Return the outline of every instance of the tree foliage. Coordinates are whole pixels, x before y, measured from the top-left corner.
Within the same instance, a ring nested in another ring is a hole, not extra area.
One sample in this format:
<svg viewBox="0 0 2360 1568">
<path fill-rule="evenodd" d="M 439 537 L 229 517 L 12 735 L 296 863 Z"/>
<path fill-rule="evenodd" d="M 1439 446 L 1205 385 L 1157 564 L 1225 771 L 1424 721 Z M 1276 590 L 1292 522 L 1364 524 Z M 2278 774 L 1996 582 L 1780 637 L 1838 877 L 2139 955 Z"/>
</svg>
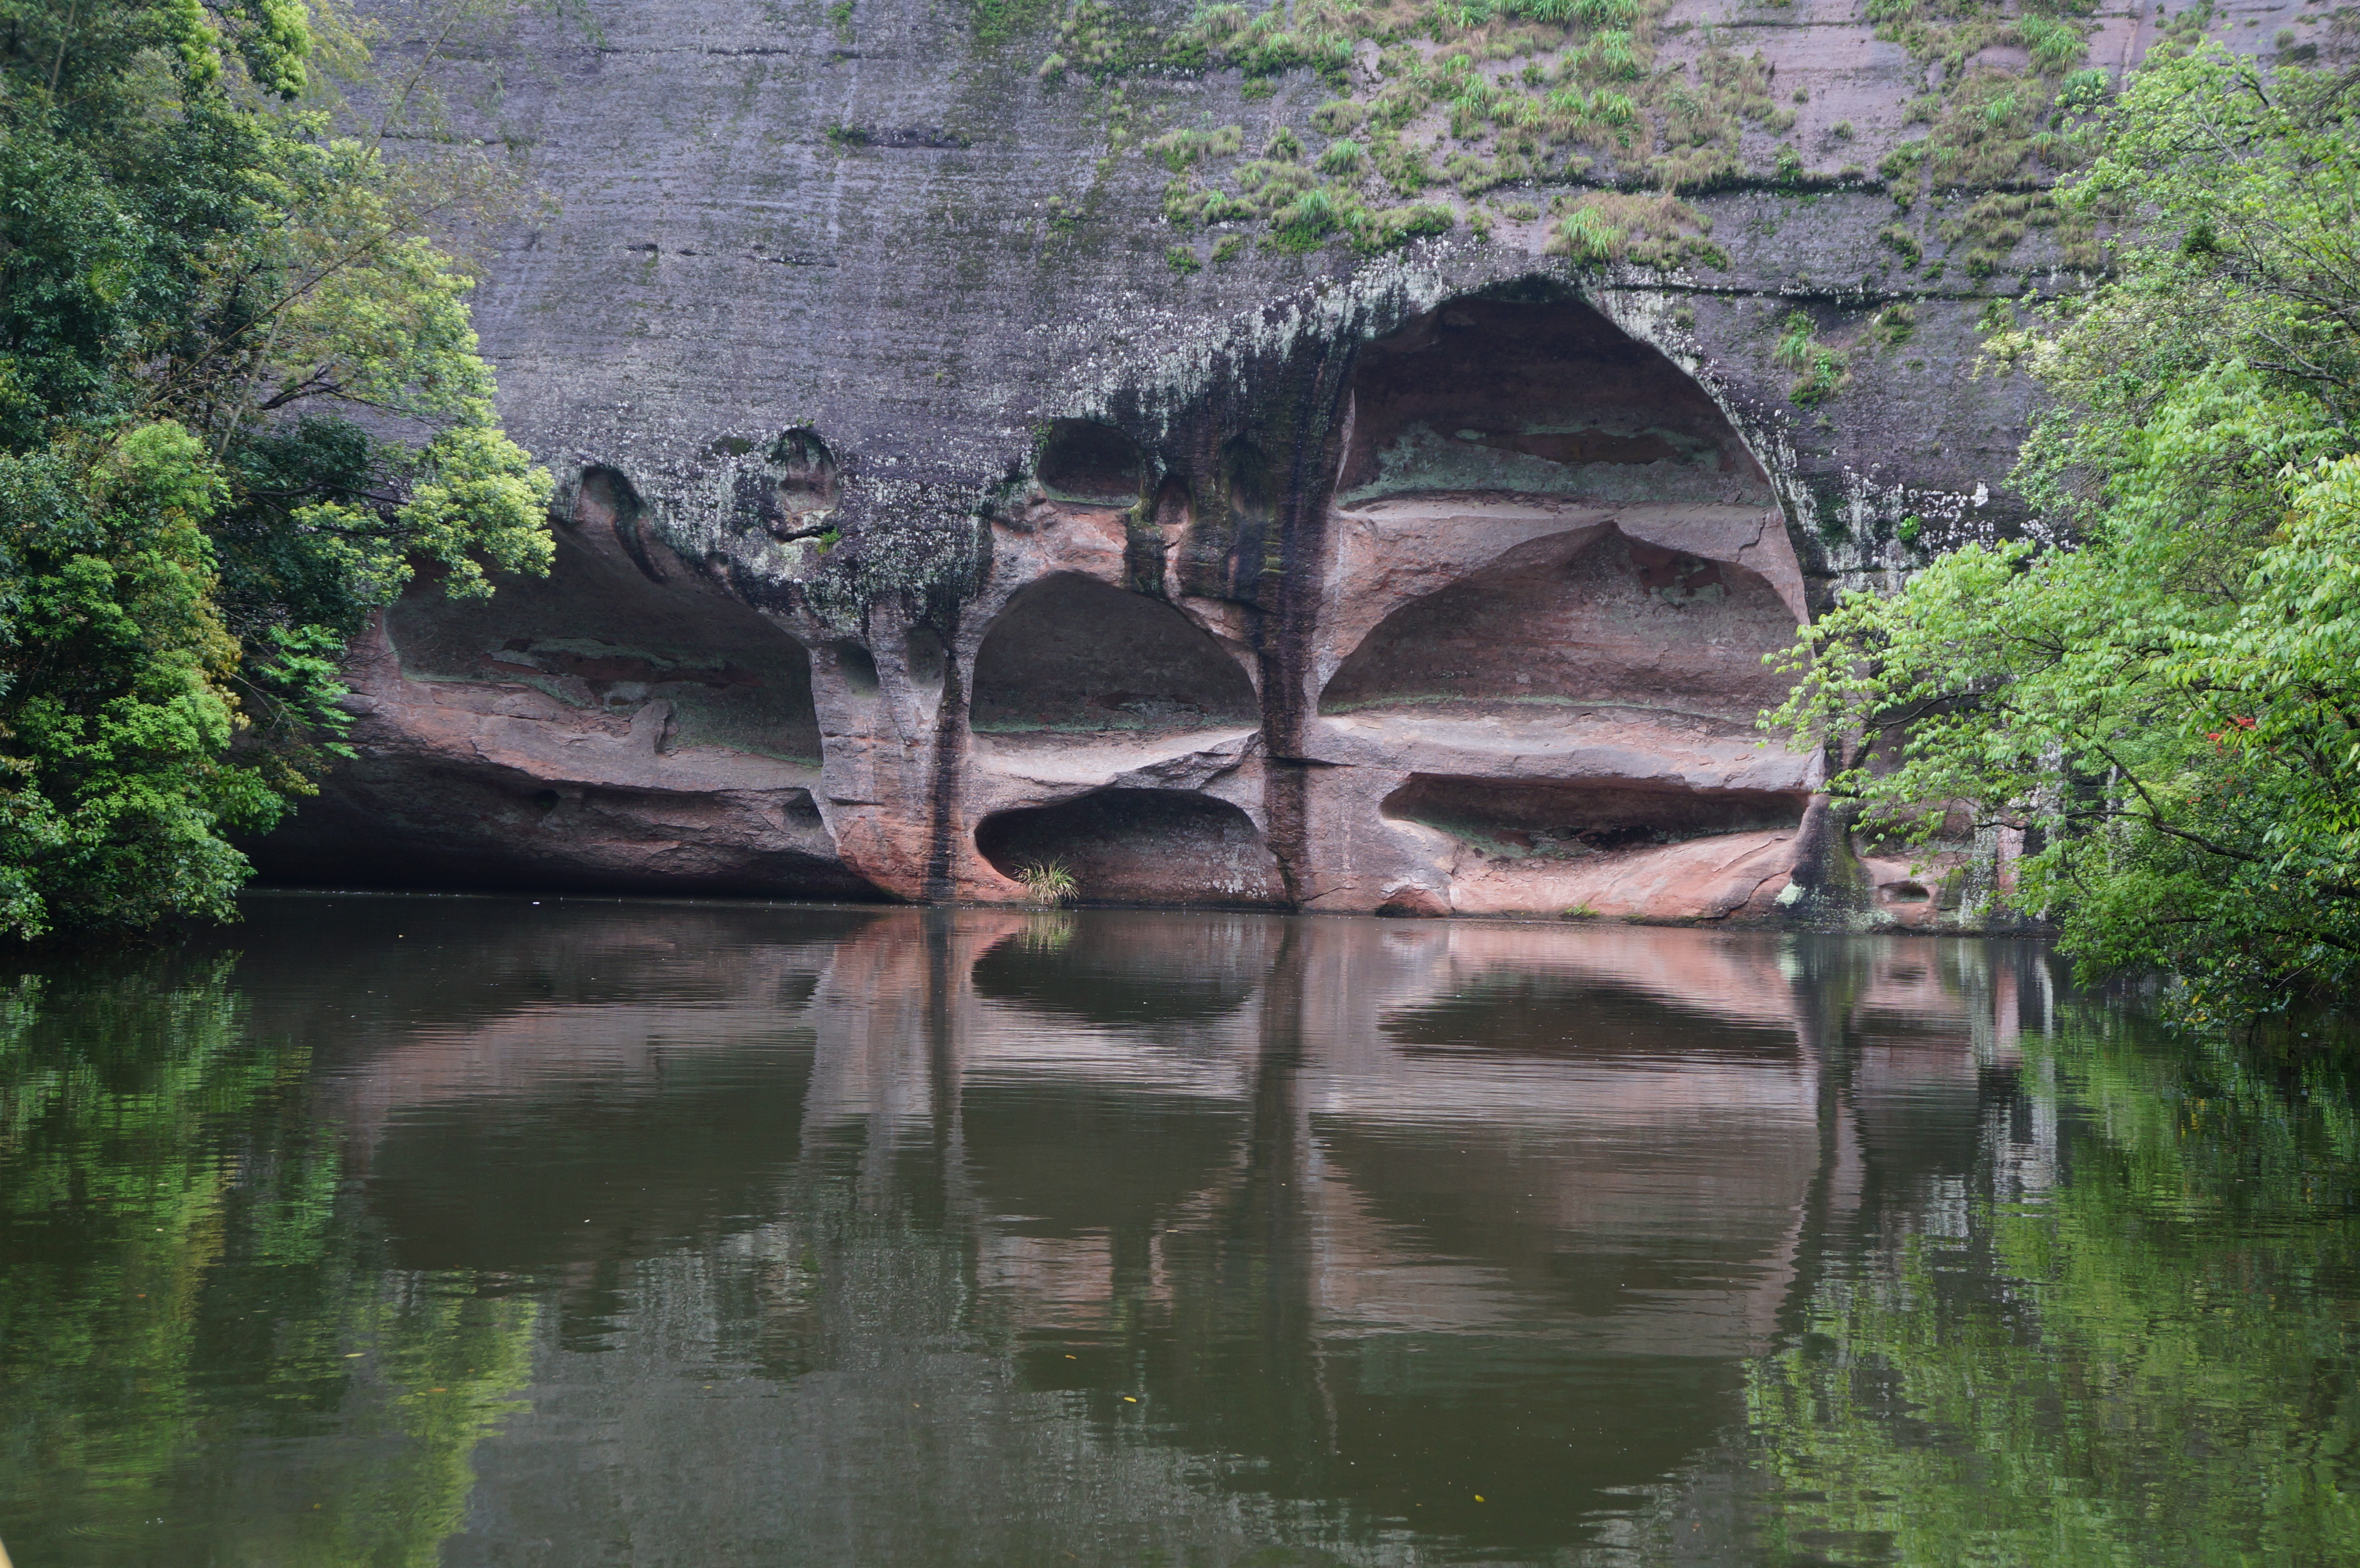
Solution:
<svg viewBox="0 0 2360 1568">
<path fill-rule="evenodd" d="M 1838 751 L 1837 792 L 1865 802 L 1872 820 L 1930 828 L 1944 802 L 1963 801 L 2028 835 L 2014 902 L 2059 920 L 2068 946 L 2092 969 L 2159 965 L 2187 976 L 2197 1009 L 2266 1007 L 2347 984 L 2360 969 L 2360 78 L 2289 69 L 2273 73 L 2209 49 L 2142 70 L 2103 117 L 2102 156 L 2068 191 L 2071 201 L 2133 211 L 2138 237 L 2118 244 L 2114 279 L 1991 343 L 1996 360 L 2036 376 L 2056 400 L 2024 448 L 2016 479 L 2039 507 L 2042 539 L 1970 546 L 1936 561 L 1896 596 L 1851 595 L 1784 658 L 1803 677 L 1793 699 L 1765 722 Z"/>
<path fill-rule="evenodd" d="M 248 867 L 224 834 L 268 829 L 341 749 L 339 656 L 372 610 L 391 601 L 419 561 L 438 562 L 450 593 L 488 593 L 491 571 L 545 571 L 550 478 L 500 431 L 466 305 L 470 278 L 430 236 L 513 189 L 500 165 L 479 153 L 387 157 L 390 137 L 436 147 L 423 65 L 399 82 L 371 78 L 364 34 L 327 4 L 286 0 L 0 0 L 0 930 L 19 936 L 224 915 Z"/>
</svg>

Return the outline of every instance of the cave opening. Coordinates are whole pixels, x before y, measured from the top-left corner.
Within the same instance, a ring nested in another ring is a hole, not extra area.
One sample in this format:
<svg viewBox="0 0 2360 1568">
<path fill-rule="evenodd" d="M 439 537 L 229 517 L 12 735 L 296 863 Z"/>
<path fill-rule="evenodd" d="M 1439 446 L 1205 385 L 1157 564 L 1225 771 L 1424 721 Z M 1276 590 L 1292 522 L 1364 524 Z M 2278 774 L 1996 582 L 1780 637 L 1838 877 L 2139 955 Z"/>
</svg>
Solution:
<svg viewBox="0 0 2360 1568">
<path fill-rule="evenodd" d="M 548 576 L 506 575 L 488 600 L 454 600 L 428 584 L 412 587 L 387 613 L 387 629 L 406 677 L 434 682 L 530 689 L 580 714 L 626 718 L 655 701 L 671 703 L 670 746 L 723 748 L 817 767 L 822 746 L 806 648 L 754 610 L 716 593 L 679 584 L 661 588 L 611 553 L 561 529 Z"/>
<path fill-rule="evenodd" d="M 1043 489 L 1061 498 L 1127 506 L 1136 502 L 1143 492 L 1146 469 L 1145 458 L 1139 445 L 1117 429 L 1086 420 L 1062 419 L 1054 422 L 1037 465 L 1037 476 Z"/>
<path fill-rule="evenodd" d="M 985 638 L 976 658 L 971 724 L 978 732 L 1174 731 L 1254 724 L 1260 710 L 1251 680 L 1212 637 L 1163 601 L 1073 574 L 1059 574 L 1031 584 L 1013 596 Z"/>
<path fill-rule="evenodd" d="M 1072 875 L 1077 901 L 1097 904 L 1145 903 L 1197 907 L 1267 908 L 1288 902 L 1284 878 L 1264 837 L 1245 812 L 1230 803 L 1189 791 L 1120 789 L 1102 790 L 1049 806 L 1005 811 L 985 818 L 976 830 L 977 850 L 1001 875 L 1016 879 L 1032 866 L 1061 866 Z"/>
<path fill-rule="evenodd" d="M 1568 860 L 1721 835 L 1796 830 L 1808 799 L 1802 791 L 1687 789 L 1630 780 L 1505 779 L 1415 773 L 1381 803 L 1382 816 L 1430 827 L 1496 858 Z"/>
<path fill-rule="evenodd" d="M 1552 708 L 1591 706 L 1658 709 L 1750 725 L 1755 713 L 1784 700 L 1786 682 L 1762 659 L 1794 640 L 1794 615 L 1768 581 L 1745 568 L 1629 538 L 1609 526 L 1536 539 L 1387 615 L 1341 663 L 1321 694 L 1323 713 L 1401 705 L 1520 708 L 1535 718 Z"/>
<path fill-rule="evenodd" d="M 1626 499 L 1677 499 L 1760 506 L 1775 504 L 1765 474 L 1729 419 L 1699 385 L 1660 351 L 1628 335 L 1595 309 L 1577 301 L 1460 299 L 1430 311 L 1363 350 L 1354 374 L 1350 435 L 1338 485 L 1339 503 L 1349 506 L 1395 495 L 1477 491 Z"/>
</svg>

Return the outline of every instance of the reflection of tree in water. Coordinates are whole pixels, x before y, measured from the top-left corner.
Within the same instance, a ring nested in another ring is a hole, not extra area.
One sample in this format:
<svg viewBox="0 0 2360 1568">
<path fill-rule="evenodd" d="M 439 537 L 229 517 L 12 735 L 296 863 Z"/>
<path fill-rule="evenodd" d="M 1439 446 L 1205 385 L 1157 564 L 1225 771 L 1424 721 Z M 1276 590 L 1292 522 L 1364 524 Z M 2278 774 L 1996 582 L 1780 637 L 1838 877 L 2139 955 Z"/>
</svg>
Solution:
<svg viewBox="0 0 2360 1568">
<path fill-rule="evenodd" d="M 350 1204 L 341 1201 L 334 1129 L 319 1126 L 302 1105 L 302 1052 L 246 1036 L 225 959 L 123 963 L 16 983 L 0 1000 L 0 1508 L 20 1563 L 126 1564 L 199 1562 L 431 1563 L 458 1525 L 472 1480 L 468 1454 L 525 1381 L 533 1307 L 380 1275 Z M 241 1463 L 254 1443 L 277 1445 L 269 1467 Z M 286 1443 L 332 1429 L 351 1442 Z"/>
<path fill-rule="evenodd" d="M 2000 1133 L 1969 1179 L 1922 1191 L 1914 1209 L 1886 1215 L 1883 1236 L 1832 1258 L 1808 1296 L 1797 1341 L 1750 1375 L 1751 1441 L 1743 1461 L 1761 1474 L 1772 1561 L 1863 1563 L 2348 1563 L 2360 1535 L 2360 1367 L 2352 1356 L 2353 1301 L 2360 1290 L 2360 1131 L 2349 1069 L 2317 1061 L 2289 1071 L 2229 1050 L 2163 1044 L 2118 1020 L 2085 1017 L 2028 1050 L 2029 1111 L 2065 1127 L 2063 1170 Z"/>
</svg>

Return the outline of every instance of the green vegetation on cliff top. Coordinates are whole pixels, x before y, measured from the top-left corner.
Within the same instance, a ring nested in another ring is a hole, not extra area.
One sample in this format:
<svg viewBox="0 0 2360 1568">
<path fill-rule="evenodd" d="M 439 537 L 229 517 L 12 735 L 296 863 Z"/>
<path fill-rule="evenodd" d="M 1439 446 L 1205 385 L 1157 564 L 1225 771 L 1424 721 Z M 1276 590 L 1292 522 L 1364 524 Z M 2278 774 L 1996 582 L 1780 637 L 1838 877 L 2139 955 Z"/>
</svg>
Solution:
<svg viewBox="0 0 2360 1568">
<path fill-rule="evenodd" d="M 341 748 L 339 660 L 347 640 L 427 561 L 463 595 L 489 592 L 486 569 L 544 571 L 551 480 L 498 428 L 465 301 L 470 280 L 425 234 L 506 192 L 502 169 L 479 153 L 432 154 L 432 49 L 398 78 L 372 78 L 364 36 L 333 8 L 286 0 L 0 0 L 0 931 L 21 937 L 224 915 L 248 868 L 225 834 L 268 829 Z M 397 160 L 382 150 L 397 136 L 414 149 Z"/>
<path fill-rule="evenodd" d="M 1595 205 L 1576 210 L 1539 239 L 1584 266 L 1621 260 L 1655 267 L 1727 265 L 1692 210 L 1667 226 L 1664 200 L 1732 187 L 1883 186 L 1906 214 L 1928 193 L 1969 198 L 1939 228 L 1972 277 L 1995 271 L 2031 228 L 2053 229 L 2067 266 L 2097 267 L 2094 212 L 2049 201 L 2043 187 L 2088 156 L 2090 114 L 2111 94 L 2107 73 L 2082 69 L 2090 26 L 2085 0 L 1872 0 L 1865 16 L 1879 38 L 1904 48 L 1925 91 L 1901 106 L 1906 124 L 1925 128 L 1878 162 L 1826 168 L 1796 139 L 1801 94 L 1774 93 L 1772 63 L 1664 18 L 1667 0 L 1285 0 L 1255 13 L 1238 4 L 1203 5 L 1168 32 L 1123 14 L 1107 0 L 1071 0 L 1039 74 L 1113 86 L 1109 138 L 1116 153 L 1136 146 L 1171 169 L 1164 215 L 1178 227 L 1254 224 L 1275 248 L 1300 250 L 1336 240 L 1373 251 L 1462 223 L 1487 233 L 1495 214 L 1478 202 L 1502 186 L 1565 186 L 1654 201 L 1652 224 L 1616 225 Z M 1196 125 L 1145 136 L 1123 84 L 1225 69 L 1239 71 L 1251 98 L 1291 71 L 1316 73 L 1337 96 L 1311 115 L 1328 147 L 1244 148 L 1242 126 Z M 2167 28 L 2167 52 L 2200 35 L 2210 11 L 2199 5 Z M 1820 154 L 1851 155 L 1854 128 L 1848 120 L 1822 128 Z M 2020 50 L 2022 63 L 2000 63 L 1994 50 Z M 1996 207 L 1972 199 L 1988 191 L 2005 198 Z"/>
</svg>

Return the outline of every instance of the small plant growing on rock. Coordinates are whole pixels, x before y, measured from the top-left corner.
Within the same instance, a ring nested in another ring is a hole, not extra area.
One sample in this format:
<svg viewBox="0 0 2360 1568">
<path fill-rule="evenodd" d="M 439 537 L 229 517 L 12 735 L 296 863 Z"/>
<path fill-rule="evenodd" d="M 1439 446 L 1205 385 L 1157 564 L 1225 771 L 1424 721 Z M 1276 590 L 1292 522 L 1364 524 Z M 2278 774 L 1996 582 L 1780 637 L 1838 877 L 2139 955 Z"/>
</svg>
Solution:
<svg viewBox="0 0 2360 1568">
<path fill-rule="evenodd" d="M 1281 250 L 1307 251 L 1343 224 L 1343 209 L 1334 193 L 1323 187 L 1308 190 L 1273 214 L 1273 232 L 1269 243 Z"/>
<path fill-rule="evenodd" d="M 1349 99 L 1336 99 L 1323 103 L 1312 113 L 1312 123 L 1322 132 L 1332 136 L 1346 136 L 1357 131 L 1369 116 L 1366 105 Z"/>
<path fill-rule="evenodd" d="M 1789 388 L 1789 396 L 1797 405 L 1811 406 L 1842 391 L 1851 379 L 1842 352 L 1816 339 L 1814 323 L 1807 312 L 1791 311 L 1781 324 L 1781 334 L 1772 353 L 1774 363 L 1801 372 L 1799 379 Z"/>
<path fill-rule="evenodd" d="M 1316 165 L 1319 172 L 1333 177 L 1357 177 L 1368 168 L 1369 160 L 1365 149 L 1358 143 L 1349 139 L 1338 139 L 1330 144 L 1321 154 Z"/>
<path fill-rule="evenodd" d="M 2029 54 L 2033 67 L 2043 75 L 2063 75 L 2080 64 L 2087 52 L 2087 40 L 2081 26 L 2066 18 L 2035 14 L 2024 16 L 2016 24 L 2017 37 Z"/>
<path fill-rule="evenodd" d="M 2103 106 L 2113 95 L 2112 82 L 2108 72 L 2103 69 L 2090 68 L 2069 72 L 2060 82 L 2056 102 L 2059 109 L 2070 114 L 2087 114 Z"/>
<path fill-rule="evenodd" d="M 1130 64 L 1132 52 L 1123 20 L 1105 0 L 1076 0 L 1058 27 L 1056 58 L 1070 61 L 1064 67 L 1100 80 Z"/>
<path fill-rule="evenodd" d="M 1376 252 L 1394 247 L 1420 236 L 1448 233 L 1458 221 L 1452 209 L 1440 203 L 1426 202 L 1380 211 L 1370 214 L 1354 242 L 1362 251 Z"/>
<path fill-rule="evenodd" d="M 1563 215 L 1544 247 L 1548 254 L 1566 256 L 1583 266 L 1601 266 L 1617 260 L 1667 270 L 1695 263 L 1719 268 L 1729 265 L 1726 254 L 1699 233 L 1709 227 L 1706 220 L 1686 203 L 1666 195 L 1643 196 L 1618 192 L 1590 192 L 1569 201 L 1560 196 L 1551 210 Z"/>
<path fill-rule="evenodd" d="M 1013 878 L 1024 887 L 1029 902 L 1046 908 L 1061 905 L 1075 896 L 1078 886 L 1071 870 L 1063 861 L 1053 860 L 1030 864 L 1018 867 Z"/>
</svg>

